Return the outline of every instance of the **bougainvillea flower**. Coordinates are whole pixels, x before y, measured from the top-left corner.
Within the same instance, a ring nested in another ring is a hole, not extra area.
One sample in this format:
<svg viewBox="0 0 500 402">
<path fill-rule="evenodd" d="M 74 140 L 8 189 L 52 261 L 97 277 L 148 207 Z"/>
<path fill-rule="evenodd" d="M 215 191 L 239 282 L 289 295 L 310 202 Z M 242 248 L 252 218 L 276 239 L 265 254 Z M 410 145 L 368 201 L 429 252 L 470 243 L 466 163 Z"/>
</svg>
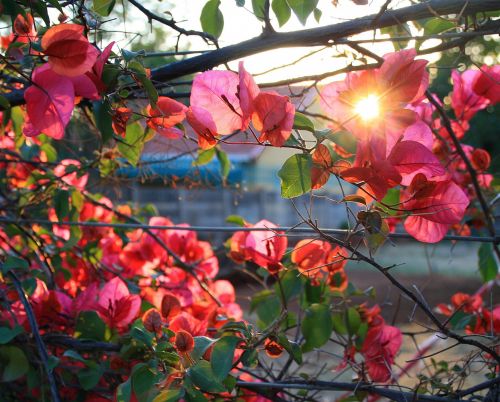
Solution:
<svg viewBox="0 0 500 402">
<path fill-rule="evenodd" d="M 132 110 L 126 107 L 119 107 L 114 110 L 112 117 L 112 127 L 115 133 L 120 136 L 125 137 L 126 131 L 127 123 L 132 116 L 133 113 Z"/>
<path fill-rule="evenodd" d="M 330 152 L 327 146 L 323 144 L 319 144 L 313 153 L 312 156 L 313 165 L 311 169 L 311 177 L 312 189 L 318 189 L 324 186 L 327 182 L 331 174 L 339 174 L 344 170 L 350 167 L 352 165 L 347 161 L 342 159 L 334 161 Z M 339 146 L 334 147 L 337 153 L 341 153 L 346 157 L 353 156 L 348 153 Z"/>
<path fill-rule="evenodd" d="M 368 132 L 384 133 L 388 129 L 394 131 L 399 131 L 415 122 L 415 112 L 404 107 L 421 98 L 428 85 L 428 74 L 425 69 L 427 62 L 423 60 L 414 60 L 416 53 L 415 49 L 410 49 L 384 55 L 384 61 L 379 69 L 359 72 L 349 73 L 344 81 L 331 83 L 325 86 L 320 93 L 320 103 L 322 108 L 337 122 L 334 126 L 348 129 L 360 137 L 366 137 Z"/>
<path fill-rule="evenodd" d="M 477 94 L 473 89 L 474 84 L 481 74 L 480 70 L 467 70 L 460 74 L 457 70 L 453 70 L 452 73 L 453 85 L 453 89 L 451 97 L 451 105 L 457 119 L 468 121 L 479 111 L 487 107 L 491 103 L 487 98 Z"/>
<path fill-rule="evenodd" d="M 169 328 L 174 332 L 179 332 L 177 331 L 183 330 L 189 333 L 193 336 L 197 336 L 204 335 L 207 329 L 207 322 L 195 318 L 190 314 L 184 311 L 183 311 L 174 318 L 172 320 L 169 324 Z"/>
<path fill-rule="evenodd" d="M 483 66 L 473 85 L 473 89 L 475 93 L 487 99 L 494 105 L 500 102 L 500 65 L 490 66 L 492 67 Z"/>
<path fill-rule="evenodd" d="M 48 61 L 54 71 L 60 75 L 69 76 L 76 76 L 81 75 L 91 70 L 99 54 L 98 50 L 89 43 L 87 39 L 83 36 L 84 26 L 75 24 L 59 24 L 48 29 L 42 38 L 41 46 L 44 52 L 48 57 Z"/>
<path fill-rule="evenodd" d="M 256 264 L 268 270 L 272 273 L 275 273 L 282 268 L 281 262 L 280 262 L 286 251 L 288 241 L 286 236 L 281 232 L 276 233 L 272 231 L 272 229 L 277 227 L 276 225 L 266 220 L 262 220 L 253 225 L 254 228 L 267 228 L 271 230 L 267 231 L 261 231 L 249 232 L 245 240 L 245 251 L 248 258 Z"/>
<path fill-rule="evenodd" d="M 139 312 L 141 303 L 140 295 L 131 295 L 126 284 L 118 277 L 115 277 L 104 285 L 102 289 L 99 291 L 98 306 L 97 310 L 102 319 L 112 328 L 123 329 L 129 325 L 137 316 Z"/>
<path fill-rule="evenodd" d="M 104 69 L 106 63 L 111 54 L 112 48 L 116 42 L 112 42 L 107 45 L 105 49 L 100 53 L 95 62 L 91 70 L 85 73 L 93 82 L 98 92 L 101 93 L 106 89 L 106 85 L 102 82 L 102 76 Z"/>
<path fill-rule="evenodd" d="M 398 328 L 384 324 L 375 326 L 369 329 L 363 344 L 362 353 L 365 358 L 365 363 L 371 379 L 376 382 L 385 382 L 389 380 L 391 376 L 391 366 L 394 362 L 394 358 L 402 344 L 402 333 Z"/>
<path fill-rule="evenodd" d="M 307 239 L 303 239 L 297 243 L 292 252 L 291 257 L 291 261 L 296 264 L 299 271 L 300 272 L 305 275 L 312 278 L 317 277 L 318 275 L 327 270 L 326 261 L 328 255 L 331 249 L 331 245 L 327 242 L 319 240 Z"/>
<path fill-rule="evenodd" d="M 213 147 L 216 145 L 217 141 L 216 137 L 218 136 L 217 132 L 217 128 L 215 123 L 212 117 L 208 111 L 202 108 L 190 106 L 186 113 L 186 117 L 188 122 L 198 136 L 198 143 L 201 149 L 208 149 Z"/>
<path fill-rule="evenodd" d="M 238 91 L 237 96 L 238 96 L 242 113 L 242 121 L 243 119 L 242 129 L 246 129 L 252 117 L 254 110 L 254 105 L 253 105 L 255 98 L 259 95 L 260 91 L 252 76 L 245 70 L 242 60 L 239 64 L 239 80 Z"/>
<path fill-rule="evenodd" d="M 43 66 L 38 67 L 33 71 L 32 78 L 33 85 L 26 90 L 24 96 L 26 103 L 27 118 L 22 132 L 27 136 L 36 136 L 42 133 L 56 139 L 61 139 L 64 135 L 65 128 L 69 122 L 73 111 L 75 95 L 72 81 L 68 78 L 55 73 L 47 64 Z"/>
<path fill-rule="evenodd" d="M 26 13 L 26 17 L 19 13 L 13 23 L 13 30 L 14 34 L 18 36 L 20 42 L 31 41 L 36 41 L 36 32 L 34 24 L 34 19 L 30 13 Z"/>
<path fill-rule="evenodd" d="M 253 110 L 252 120 L 254 127 L 261 132 L 259 139 L 261 141 L 268 141 L 274 146 L 281 147 L 286 141 L 290 137 L 294 121 L 295 109 L 294 105 L 290 102 L 288 97 L 280 95 L 274 92 L 261 92 L 255 99 L 253 103 Z"/>
<path fill-rule="evenodd" d="M 186 118 L 186 113 L 188 109 L 185 105 L 168 97 L 159 97 L 155 109 L 149 104 L 147 108 L 147 115 L 150 116 L 147 120 L 147 125 L 158 133 L 167 138 L 175 139 L 180 138 L 183 134 L 182 130 L 174 127 Z"/>
<path fill-rule="evenodd" d="M 196 120 L 205 125 L 207 119 L 202 110 L 208 113 L 215 125 L 215 133 L 218 135 L 227 135 L 243 128 L 241 106 L 237 95 L 238 91 L 239 79 L 238 75 L 229 71 L 208 71 L 196 76 L 193 81 L 190 99 L 191 110 Z"/>
<path fill-rule="evenodd" d="M 435 182 L 430 181 L 422 174 L 418 174 L 414 178 L 411 184 L 406 191 L 402 192 L 401 199 L 402 206 L 406 211 L 410 211 L 414 214 L 405 219 L 404 226 L 407 232 L 415 238 L 423 242 L 432 243 L 440 241 L 444 236 L 452 224 L 459 223 L 463 217 L 466 209 L 469 203 L 469 199 L 462 189 L 451 180 Z"/>
<path fill-rule="evenodd" d="M 58 177 L 65 183 L 81 191 L 84 190 L 88 180 L 88 174 L 79 175 L 79 171 L 81 167 L 81 165 L 79 161 L 71 159 L 63 159 L 54 169 L 54 174 Z"/>
</svg>

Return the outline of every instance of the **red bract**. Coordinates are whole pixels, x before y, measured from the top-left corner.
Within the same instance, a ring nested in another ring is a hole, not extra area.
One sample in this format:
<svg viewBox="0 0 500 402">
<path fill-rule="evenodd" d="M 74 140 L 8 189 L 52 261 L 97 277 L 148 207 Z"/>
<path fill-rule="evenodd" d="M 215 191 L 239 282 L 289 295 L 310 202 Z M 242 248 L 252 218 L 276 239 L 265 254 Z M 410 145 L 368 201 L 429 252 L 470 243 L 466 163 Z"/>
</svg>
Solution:
<svg viewBox="0 0 500 402">
<path fill-rule="evenodd" d="M 153 108 L 148 104 L 147 111 L 148 116 L 150 116 L 147 120 L 147 125 L 154 130 L 167 138 L 177 139 L 181 137 L 183 133 L 180 129 L 173 127 L 182 122 L 186 117 L 187 107 L 181 103 L 174 100 L 168 97 L 159 97 L 156 108 Z"/>
<path fill-rule="evenodd" d="M 31 14 L 27 13 L 25 18 L 23 15 L 19 14 L 14 21 L 13 28 L 14 34 L 22 38 L 26 40 L 19 40 L 23 42 L 28 40 L 31 41 L 36 40 L 36 31 L 34 27 L 34 20 Z"/>
<path fill-rule="evenodd" d="M 487 99 L 494 105 L 500 102 L 500 65 L 490 66 L 492 67 L 483 66 L 473 85 L 473 89 L 475 93 Z"/>
<path fill-rule="evenodd" d="M 239 81 L 238 75 L 229 71 L 208 71 L 196 76 L 193 81 L 190 99 L 191 110 L 196 120 L 210 129 L 215 125 L 215 130 L 214 135 L 226 135 L 243 128 L 241 107 L 237 96 Z"/>
<path fill-rule="evenodd" d="M 487 98 L 477 94 L 473 89 L 474 84 L 481 73 L 477 70 L 467 70 L 460 74 L 457 70 L 452 70 L 453 90 L 451 97 L 451 104 L 457 119 L 468 121 L 479 111 L 487 107 L 490 102 Z"/>
<path fill-rule="evenodd" d="M 394 362 L 394 358 L 401 346 L 402 342 L 402 336 L 401 332 L 398 328 L 383 324 L 372 327 L 369 329 L 363 344 L 362 353 L 365 358 L 365 363 L 369 374 L 372 380 L 376 382 L 387 382 L 391 377 L 391 366 Z"/>
<path fill-rule="evenodd" d="M 65 183 L 81 191 L 84 190 L 88 180 L 88 174 L 79 175 L 79 170 L 81 169 L 81 165 L 79 161 L 71 159 L 64 159 L 56 166 L 54 170 L 54 174 L 58 177 Z"/>
<path fill-rule="evenodd" d="M 141 300 L 138 295 L 130 295 L 127 285 L 119 277 L 115 277 L 104 285 L 102 289 L 99 291 L 98 306 L 97 310 L 102 319 L 112 328 L 123 330 L 136 318 L 140 310 Z"/>
<path fill-rule="evenodd" d="M 468 198 L 461 188 L 453 182 L 448 180 L 436 182 L 427 180 L 423 174 L 418 174 L 413 180 L 409 188 L 401 195 L 402 208 L 415 214 L 410 216 L 405 220 L 404 225 L 406 231 L 418 240 L 429 243 L 435 243 L 442 239 L 451 225 L 460 222 L 463 217 L 469 202 Z"/>
<path fill-rule="evenodd" d="M 43 133 L 56 139 L 61 139 L 64 135 L 64 130 L 70 119 L 73 111 L 75 96 L 73 84 L 71 80 L 54 72 L 48 65 L 44 65 L 35 69 L 32 76 L 33 85 L 26 90 L 24 95 L 26 102 L 27 118 L 22 132 L 27 136 L 35 136 Z"/>
<path fill-rule="evenodd" d="M 239 62 L 239 80 L 238 91 L 237 95 L 239 99 L 242 112 L 243 125 L 243 129 L 246 129 L 252 117 L 254 110 L 254 106 L 253 104 L 255 99 L 260 92 L 260 90 L 253 78 L 244 68 L 243 62 Z"/>
<path fill-rule="evenodd" d="M 49 63 L 55 72 L 62 75 L 72 77 L 86 73 L 91 69 L 95 62 L 99 53 L 97 49 L 93 47 L 83 35 L 84 27 L 76 24 L 60 24 L 49 29 L 44 35 L 41 42 L 44 53 L 48 56 Z"/>
<path fill-rule="evenodd" d="M 290 136 L 294 120 L 295 108 L 286 96 L 282 96 L 274 92 L 261 92 L 255 99 L 253 105 L 253 110 L 252 121 L 255 128 L 261 132 L 259 139 L 261 141 L 268 141 L 274 146 L 281 147 Z"/>
<path fill-rule="evenodd" d="M 428 74 L 425 69 L 426 61 L 422 60 L 414 60 L 417 51 L 411 49 L 389 54 L 384 57 L 384 61 L 379 69 L 353 73 L 349 73 L 343 82 L 336 82 L 326 85 L 320 93 L 320 105 L 335 122 L 331 125 L 336 129 L 347 129 L 359 138 L 368 139 L 373 136 L 384 137 L 388 135 L 392 137 L 391 144 L 401 137 L 407 128 L 412 125 L 419 119 L 414 111 L 407 108 L 410 103 L 418 101 L 423 96 L 428 84 Z"/>
</svg>

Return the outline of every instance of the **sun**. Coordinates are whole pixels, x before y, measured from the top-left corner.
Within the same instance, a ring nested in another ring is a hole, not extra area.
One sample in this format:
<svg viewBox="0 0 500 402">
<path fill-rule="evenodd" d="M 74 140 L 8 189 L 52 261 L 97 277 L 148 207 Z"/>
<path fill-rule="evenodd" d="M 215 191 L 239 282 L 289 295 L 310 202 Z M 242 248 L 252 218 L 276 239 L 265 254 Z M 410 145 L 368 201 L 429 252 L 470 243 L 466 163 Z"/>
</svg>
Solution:
<svg viewBox="0 0 500 402">
<path fill-rule="evenodd" d="M 361 119 L 367 121 L 372 120 L 378 117 L 380 112 L 379 99 L 376 95 L 372 94 L 357 102 L 354 109 L 357 115 L 361 117 Z"/>
</svg>

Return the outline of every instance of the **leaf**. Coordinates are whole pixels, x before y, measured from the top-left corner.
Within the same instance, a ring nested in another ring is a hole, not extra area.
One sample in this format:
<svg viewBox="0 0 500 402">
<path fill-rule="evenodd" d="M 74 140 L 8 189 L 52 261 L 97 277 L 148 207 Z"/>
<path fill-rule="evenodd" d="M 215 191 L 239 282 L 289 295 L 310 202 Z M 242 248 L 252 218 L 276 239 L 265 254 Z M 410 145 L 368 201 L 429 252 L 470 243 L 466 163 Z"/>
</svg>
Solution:
<svg viewBox="0 0 500 402">
<path fill-rule="evenodd" d="M 101 319 L 95 311 L 82 311 L 78 316 L 75 330 L 76 328 L 75 336 L 79 338 L 92 339 L 100 341 L 104 340 L 105 336 L 106 329 L 106 325 Z"/>
<path fill-rule="evenodd" d="M 192 381 L 195 385 L 199 387 L 202 391 L 209 392 L 221 392 L 225 391 L 225 387 L 219 381 L 212 370 L 211 364 L 207 360 L 202 360 L 187 370 L 187 375 Z"/>
<path fill-rule="evenodd" d="M 350 307 L 349 309 L 348 307 L 345 317 L 346 323 L 346 327 L 350 335 L 354 335 L 357 334 L 359 328 L 361 323 L 361 318 L 359 313 L 354 307 Z"/>
<path fill-rule="evenodd" d="M 117 387 L 116 396 L 116 402 L 129 402 L 131 398 L 132 391 L 131 378 L 128 378 L 126 382 L 122 383 Z"/>
<path fill-rule="evenodd" d="M 312 165 L 312 159 L 310 154 L 296 154 L 287 159 L 277 175 L 281 178 L 281 195 L 285 198 L 291 198 L 299 196 L 306 193 L 311 190 L 311 175 L 310 173 Z"/>
<path fill-rule="evenodd" d="M 193 350 L 190 355 L 192 360 L 196 362 L 197 360 L 201 359 L 204 354 L 217 340 L 204 336 L 195 336 L 194 339 L 195 345 Z"/>
<path fill-rule="evenodd" d="M 299 345 L 295 342 L 288 340 L 288 339 L 284 334 L 280 333 L 278 336 L 278 341 L 280 345 L 284 347 L 284 348 L 295 361 L 300 365 L 303 363 L 302 352 Z"/>
<path fill-rule="evenodd" d="M 41 145 L 40 150 L 44 152 L 47 158 L 47 161 L 53 163 L 57 161 L 57 152 L 55 148 L 49 143 L 45 143 Z"/>
<path fill-rule="evenodd" d="M 493 253 L 493 248 L 491 244 L 487 243 L 482 243 L 478 250 L 478 263 L 479 271 L 484 282 L 487 282 L 491 280 L 495 279 L 498 273 L 498 266 L 497 262 Z"/>
<path fill-rule="evenodd" d="M 302 351 L 306 352 L 322 346 L 329 340 L 333 327 L 332 317 L 328 306 L 323 304 L 312 304 L 305 312 L 301 327 L 302 333 L 306 341 L 302 347 Z"/>
<path fill-rule="evenodd" d="M 258 19 L 263 20 L 265 17 L 264 11 L 265 9 L 265 1 L 267 0 L 252 0 L 252 7 L 254 14 Z"/>
<path fill-rule="evenodd" d="M 9 382 L 14 381 L 22 377 L 28 372 L 29 368 L 29 364 L 27 359 L 24 353 L 20 348 L 13 346 L 0 346 L 0 361 L 2 361 L 2 366 L 1 364 L 3 370 L 1 378 L 2 382 Z"/>
<path fill-rule="evenodd" d="M 109 15 L 113 9 L 115 4 L 115 0 L 93 0 L 93 10 L 98 14 L 104 17 L 110 16 Z"/>
<path fill-rule="evenodd" d="M 224 25 L 224 18 L 222 13 L 219 8 L 220 4 L 220 0 L 209 0 L 203 8 L 201 13 L 200 20 L 203 31 L 217 38 L 221 35 Z"/>
<path fill-rule="evenodd" d="M 241 340 L 242 339 L 234 336 L 224 336 L 218 340 L 213 349 L 210 358 L 212 370 L 216 378 L 220 381 L 224 380 L 228 374 L 231 369 L 233 364 L 234 354 L 236 347 Z"/>
<path fill-rule="evenodd" d="M 406 23 L 400 23 L 402 24 L 395 25 L 390 27 L 382 28 L 380 33 L 389 35 L 391 38 L 402 37 L 406 37 L 412 35 L 408 24 Z M 393 40 L 392 43 L 395 50 L 398 51 L 405 48 L 408 44 L 410 40 L 405 39 L 401 40 Z"/>
<path fill-rule="evenodd" d="M 182 389 L 171 389 L 165 390 L 161 392 L 154 398 L 152 402 L 176 402 L 183 398 L 185 393 L 184 389 L 180 388 Z"/>
<path fill-rule="evenodd" d="M 131 378 L 132 378 L 132 388 L 138 400 L 149 400 L 148 393 L 154 390 L 154 385 L 157 381 L 157 375 L 154 370 L 143 363 L 141 363 L 134 366 Z"/>
<path fill-rule="evenodd" d="M 314 134 L 315 130 L 313 122 L 306 116 L 300 112 L 296 112 L 295 114 L 293 128 L 299 130 L 305 130 L 309 131 Z"/>
<path fill-rule="evenodd" d="M 7 256 L 2 266 L 2 271 L 4 274 L 13 269 L 19 269 L 28 270 L 29 268 L 29 263 L 25 260 L 21 258 L 13 256 Z"/>
<path fill-rule="evenodd" d="M 54 208 L 59 221 L 63 221 L 64 218 L 68 216 L 70 210 L 69 197 L 69 192 L 66 190 L 57 190 L 53 200 L 54 204 Z"/>
<path fill-rule="evenodd" d="M 304 26 L 309 16 L 316 8 L 319 0 L 286 0 L 294 13 L 302 24 Z"/>
<path fill-rule="evenodd" d="M 229 223 L 235 224 L 239 226 L 244 227 L 245 225 L 245 221 L 241 216 L 237 215 L 231 215 L 226 218 L 226 222 Z"/>
<path fill-rule="evenodd" d="M 93 112 L 96 125 L 99 130 L 101 134 L 103 144 L 106 144 L 109 140 L 113 138 L 114 131 L 112 125 L 111 108 L 109 102 L 103 101 L 96 101 L 92 103 L 93 107 Z"/>
<path fill-rule="evenodd" d="M 3 96 L 0 95 L 0 107 L 1 107 L 5 110 L 10 108 L 11 107 L 9 102 L 8 99 Z"/>
<path fill-rule="evenodd" d="M 196 166 L 200 166 L 208 164 L 214 157 L 216 153 L 215 149 L 214 148 L 210 148 L 202 151 L 201 148 L 198 152 L 198 157 L 193 161 L 193 165 Z"/>
<path fill-rule="evenodd" d="M 288 21 L 291 16 L 291 10 L 286 0 L 273 0 L 272 3 L 271 7 L 277 18 L 279 26 L 281 27 Z"/>
<path fill-rule="evenodd" d="M 315 8 L 314 11 L 314 17 L 317 23 L 318 22 L 319 24 L 322 15 L 322 11 L 318 8 Z"/>
<path fill-rule="evenodd" d="M 227 153 L 219 149 L 216 149 L 216 155 L 220 165 L 221 170 L 221 174 L 224 180 L 228 177 L 231 167 L 231 163 L 227 155 Z"/>
<path fill-rule="evenodd" d="M 439 18 L 431 18 L 424 24 L 424 35 L 429 35 L 438 34 L 445 31 L 450 30 L 456 27 L 456 23 L 446 20 Z"/>
<path fill-rule="evenodd" d="M 143 140 L 144 136 L 144 132 L 142 127 L 138 122 L 128 125 L 126 129 L 125 141 L 118 144 L 118 148 L 122 155 L 132 166 L 136 166 L 139 160 L 142 149 L 144 144 Z"/>
<path fill-rule="evenodd" d="M 0 327 L 0 344 L 4 344 L 8 343 L 18 335 L 24 332 L 24 331 L 23 327 L 17 325 L 13 328 L 4 327 Z"/>
<path fill-rule="evenodd" d="M 138 61 L 134 60 L 128 63 L 128 68 L 134 72 L 134 76 L 141 84 L 146 92 L 147 95 L 152 106 L 155 107 L 158 100 L 158 93 L 155 87 L 149 78 L 143 65 Z"/>
<path fill-rule="evenodd" d="M 296 296 L 300 294 L 302 289 L 303 277 L 299 274 L 298 270 L 294 270 L 290 269 L 282 272 L 280 276 L 281 287 L 283 291 L 284 296 L 287 301 Z M 281 290 L 280 289 L 279 283 L 275 283 L 275 291 L 278 295 Z"/>
<path fill-rule="evenodd" d="M 348 195 L 344 197 L 341 201 L 342 202 L 353 202 L 360 203 L 365 205 L 367 204 L 366 200 L 363 196 L 354 194 L 350 195 Z"/>
<path fill-rule="evenodd" d="M 80 384 L 84 390 L 89 390 L 94 388 L 99 382 L 104 372 L 103 368 L 101 366 L 95 365 L 97 366 L 81 369 L 77 372 L 77 376 Z"/>
</svg>

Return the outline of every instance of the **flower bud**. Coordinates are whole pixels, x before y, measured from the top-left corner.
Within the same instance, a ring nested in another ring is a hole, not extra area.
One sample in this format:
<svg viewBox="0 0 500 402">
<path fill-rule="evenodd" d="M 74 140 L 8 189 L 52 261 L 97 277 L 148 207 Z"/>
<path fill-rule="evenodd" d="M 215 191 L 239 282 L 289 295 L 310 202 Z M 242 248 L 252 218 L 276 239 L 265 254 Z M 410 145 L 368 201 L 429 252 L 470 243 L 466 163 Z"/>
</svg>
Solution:
<svg viewBox="0 0 500 402">
<path fill-rule="evenodd" d="M 142 317 L 142 321 L 145 328 L 147 330 L 150 332 L 157 333 L 161 332 L 162 324 L 162 319 L 160 314 L 157 309 L 152 308 L 148 310 L 147 310 Z"/>
<path fill-rule="evenodd" d="M 483 171 L 487 170 L 490 165 L 491 161 L 491 158 L 489 153 L 485 150 L 478 148 L 473 151 L 471 157 L 471 162 L 474 168 L 475 169 L 479 171 Z"/>
<path fill-rule="evenodd" d="M 280 357 L 283 352 L 284 348 L 277 342 L 273 339 L 271 338 L 267 338 L 265 344 L 265 350 L 267 355 L 272 358 L 276 358 Z"/>
<path fill-rule="evenodd" d="M 181 311 L 181 307 L 180 302 L 176 296 L 170 293 L 166 293 L 162 300 L 161 309 L 161 313 L 163 317 L 167 320 L 169 320 L 178 315 Z"/>
<path fill-rule="evenodd" d="M 188 332 L 184 330 L 179 330 L 176 334 L 174 343 L 177 350 L 181 353 L 187 353 L 191 352 L 194 348 L 194 340 L 191 334 Z"/>
</svg>

